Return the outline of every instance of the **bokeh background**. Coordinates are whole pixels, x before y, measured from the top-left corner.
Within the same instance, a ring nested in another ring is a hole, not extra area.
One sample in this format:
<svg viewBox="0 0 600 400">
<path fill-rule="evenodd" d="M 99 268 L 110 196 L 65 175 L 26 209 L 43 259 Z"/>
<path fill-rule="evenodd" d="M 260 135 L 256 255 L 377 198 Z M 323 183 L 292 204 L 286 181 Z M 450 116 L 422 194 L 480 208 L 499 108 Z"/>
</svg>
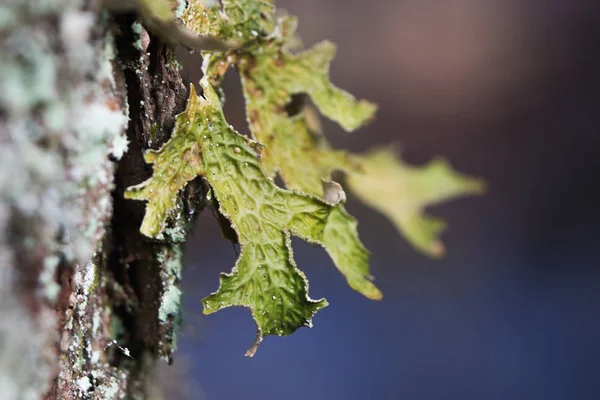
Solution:
<svg viewBox="0 0 600 400">
<path fill-rule="evenodd" d="M 255 327 L 247 310 L 233 308 L 202 318 L 200 299 L 218 288 L 218 272 L 228 272 L 237 258 L 233 247 L 222 239 L 215 217 L 208 211 L 201 216 L 194 236 L 188 244 L 184 285 L 185 328 L 175 362 L 194 386 L 192 398 L 215 400 L 246 399 L 379 400 L 412 399 L 600 399 L 600 154 L 600 5 L 598 1 L 536 0 L 395 0 L 370 2 L 361 0 L 279 0 L 277 5 L 300 17 L 299 31 L 307 47 L 325 38 L 338 43 L 338 55 L 332 67 L 332 81 L 357 96 L 380 104 L 377 121 L 356 133 L 347 134 L 334 124 L 324 121 L 325 133 L 334 145 L 360 151 L 375 145 L 399 142 L 404 158 L 417 165 L 443 154 L 459 171 L 486 178 L 491 192 L 485 197 L 464 199 L 430 209 L 449 222 L 450 229 L 443 237 L 449 252 L 443 261 L 431 260 L 413 250 L 384 217 L 349 198 L 348 208 L 360 221 L 360 235 L 372 254 L 372 270 L 385 297 L 381 303 L 370 301 L 350 289 L 322 249 L 295 240 L 293 244 L 298 264 L 309 277 L 312 298 L 327 297 L 331 305 L 315 317 L 313 330 L 304 328 L 287 338 L 267 337 L 253 359 L 242 356 L 254 337 Z M 246 132 L 240 88 L 232 70 L 226 82 L 228 119 L 239 131 Z M 186 77 L 198 81 L 199 59 L 186 63 Z"/>
</svg>

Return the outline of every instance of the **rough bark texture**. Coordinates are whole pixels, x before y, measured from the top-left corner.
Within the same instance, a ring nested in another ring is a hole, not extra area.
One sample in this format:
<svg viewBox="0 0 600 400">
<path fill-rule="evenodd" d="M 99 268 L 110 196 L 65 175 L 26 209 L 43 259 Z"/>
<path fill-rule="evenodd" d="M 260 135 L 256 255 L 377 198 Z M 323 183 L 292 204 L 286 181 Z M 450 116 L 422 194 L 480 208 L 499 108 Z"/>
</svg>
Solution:
<svg viewBox="0 0 600 400">
<path fill-rule="evenodd" d="M 205 188 L 200 180 L 193 182 L 179 197 L 179 215 L 174 216 L 161 241 L 151 241 L 138 233 L 144 210 L 143 203 L 123 200 L 123 190 L 148 178 L 151 172 L 141 156 L 144 149 L 157 148 L 168 139 L 175 115 L 185 107 L 186 93 L 172 51 L 146 32 L 133 14 L 114 17 L 97 9 L 91 0 L 9 0 L 0 5 L 0 395 L 1 399 L 154 398 L 147 390 L 157 358 L 171 359 L 179 324 L 179 282 L 181 270 L 181 246 L 194 215 L 200 210 Z"/>
</svg>

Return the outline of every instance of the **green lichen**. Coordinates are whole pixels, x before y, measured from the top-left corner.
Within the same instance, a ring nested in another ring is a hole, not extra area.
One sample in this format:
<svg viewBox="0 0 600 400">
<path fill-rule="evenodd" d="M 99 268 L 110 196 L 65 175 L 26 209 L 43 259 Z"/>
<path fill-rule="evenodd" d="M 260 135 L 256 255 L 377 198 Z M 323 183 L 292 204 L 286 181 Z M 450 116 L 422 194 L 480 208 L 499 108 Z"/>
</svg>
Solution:
<svg viewBox="0 0 600 400">
<path fill-rule="evenodd" d="M 208 5 L 204 0 L 191 0 L 182 19 L 188 28 L 201 34 L 226 40 L 234 40 L 240 43 L 244 47 L 261 37 L 272 33 L 274 26 L 272 17 L 275 8 L 271 1 L 263 0 L 223 0 Z"/>
<path fill-rule="evenodd" d="M 220 289 L 203 301 L 205 313 L 211 313 L 232 305 L 244 306 L 250 310 L 257 324 L 258 331 L 255 343 L 247 354 L 253 354 L 264 335 L 288 335 L 301 326 L 310 326 L 312 315 L 328 304 L 324 299 L 314 301 L 308 297 L 308 285 L 304 276 L 297 268 L 292 257 L 289 237 L 293 235 L 324 246 L 351 286 L 369 298 L 380 299 L 381 294 L 368 278 L 368 253 L 359 240 L 356 231 L 356 222 L 338 205 L 329 204 L 316 198 L 278 188 L 263 172 L 258 159 L 259 146 L 231 129 L 224 117 L 219 99 L 206 77 L 201 82 L 204 97 L 197 96 L 192 88 L 186 111 L 178 116 L 172 139 L 159 150 L 146 152 L 146 160 L 154 164 L 153 178 L 126 191 L 127 198 L 149 201 L 141 231 L 151 237 L 159 234 L 167 218 L 169 207 L 183 186 L 197 175 L 203 176 L 211 186 L 220 206 L 220 212 L 227 217 L 236 231 L 242 250 L 238 261 L 231 274 L 222 275 Z"/>
<path fill-rule="evenodd" d="M 157 254 L 157 259 L 161 269 L 161 277 L 164 286 L 159 308 L 159 320 L 163 323 L 174 322 L 178 325 L 181 312 L 181 291 L 177 284 L 181 278 L 182 262 L 182 253 L 180 248 L 176 246 L 174 247 L 169 246 L 160 250 Z"/>
<path fill-rule="evenodd" d="M 181 279 L 182 265 L 182 261 L 183 255 L 181 250 L 178 246 L 174 246 L 176 247 L 160 250 L 157 255 L 157 260 L 160 264 L 162 269 L 170 276 Z"/>
<path fill-rule="evenodd" d="M 301 106 L 297 114 L 290 117 L 285 106 L 290 104 L 294 95 L 307 94 L 321 112 L 341 125 L 348 130 L 354 130 L 372 118 L 376 109 L 375 105 L 366 101 L 358 101 L 348 93 L 337 88 L 330 83 L 328 75 L 329 65 L 335 53 L 335 46 L 329 42 L 323 42 L 304 52 L 294 56 L 282 49 L 281 43 L 273 42 L 262 46 L 263 52 L 246 56 L 237 62 L 240 72 L 247 108 L 247 115 L 253 137 L 266 146 L 262 163 L 269 175 L 274 176 L 278 172 L 288 188 L 322 196 L 322 180 L 329 180 L 332 172 L 336 170 L 353 171 L 361 168 L 345 150 L 333 151 L 315 129 L 311 129 L 309 112 Z"/>
<path fill-rule="evenodd" d="M 133 42 L 133 46 L 139 51 L 143 51 L 144 50 L 142 44 L 142 36 L 143 27 L 141 23 L 137 21 L 132 24 L 132 32 L 136 35 L 137 39 Z"/>
<path fill-rule="evenodd" d="M 164 229 L 162 233 L 162 237 L 167 237 L 170 242 L 177 243 L 182 243 L 186 240 L 187 230 L 187 224 L 179 224 L 172 227 L 168 227 Z M 180 214 L 175 216 L 174 220 L 177 222 L 185 220 Z M 161 237 L 157 238 L 161 239 Z"/>
<path fill-rule="evenodd" d="M 169 285 L 165 290 L 161 298 L 161 304 L 159 308 L 159 320 L 163 322 L 168 322 L 170 316 L 176 316 L 180 314 L 181 300 L 181 290 L 177 287 L 173 285 Z"/>
<path fill-rule="evenodd" d="M 174 44 L 180 44 L 193 49 L 218 49 L 223 50 L 235 44 L 231 42 L 229 43 L 210 37 L 202 37 L 195 34 L 178 23 L 178 19 L 183 16 L 185 5 L 185 0 L 139 0 L 135 1 L 127 0 L 105 0 L 102 5 L 110 10 L 119 12 L 128 11 L 136 11 L 143 21 L 145 26 L 155 34 L 159 36 L 166 42 Z"/>
<path fill-rule="evenodd" d="M 183 202 L 182 198 L 178 196 L 175 200 L 175 204 L 169 218 L 161 232 L 154 237 L 158 240 L 173 244 L 184 243 L 187 237 L 187 233 L 191 227 L 192 219 L 189 215 L 185 215 Z"/>
<path fill-rule="evenodd" d="M 409 242 L 417 249 L 434 257 L 444 256 L 445 248 L 439 237 L 447 225 L 443 221 L 425 213 L 425 208 L 447 200 L 471 194 L 481 194 L 485 189 L 485 183 L 481 180 L 465 176 L 454 171 L 444 159 L 437 159 L 422 167 L 409 166 L 396 156 L 395 152 L 389 149 L 378 149 L 363 155 L 354 157 L 361 167 L 360 171 L 353 171 L 348 174 L 347 184 L 351 191 L 364 202 L 388 217 Z"/>
<path fill-rule="evenodd" d="M 178 195 L 190 180 L 201 175 L 210 185 L 220 212 L 229 222 L 241 247 L 241 252 L 232 273 L 221 275 L 219 290 L 202 301 L 206 315 L 229 306 L 243 306 L 250 310 L 258 329 L 256 341 L 246 354 L 253 355 L 265 335 L 288 335 L 301 326 L 311 326 L 311 317 L 328 303 L 324 300 L 312 300 L 308 295 L 308 282 L 294 262 L 290 242 L 292 235 L 323 246 L 351 287 L 373 300 L 383 296 L 370 280 L 367 251 L 358 238 L 356 221 L 343 208 L 346 195 L 341 185 L 330 180 L 334 171 L 345 171 L 348 187 L 362 200 L 386 215 L 415 247 L 433 256 L 440 255 L 443 248 L 438 238 L 442 225 L 424 214 L 425 207 L 450 198 L 482 192 L 482 182 L 456 174 L 446 164 L 438 162 L 422 169 L 406 166 L 389 150 L 363 155 L 332 149 L 322 134 L 314 111 L 299 99 L 310 98 L 320 112 L 350 132 L 373 118 L 377 106 L 367 101 L 358 100 L 329 81 L 329 67 L 336 49 L 330 42 L 323 42 L 304 52 L 293 54 L 299 43 L 295 36 L 296 19 L 290 16 L 276 17 L 273 2 L 262 0 L 223 0 L 219 3 L 191 0 L 182 18 L 188 28 L 200 34 L 227 40 L 237 40 L 244 45 L 243 50 L 204 54 L 203 96 L 197 96 L 192 88 L 186 111 L 179 115 L 171 138 L 159 151 L 147 151 L 144 159 L 153 165 L 154 174 L 149 180 L 127 190 L 126 198 L 148 201 L 141 232 L 150 237 L 160 237 L 168 228 L 167 222 L 178 215 Z M 246 103 L 247 118 L 254 141 L 239 135 L 225 120 L 221 109 L 220 82 L 232 64 L 240 72 Z M 277 187 L 272 180 L 278 173 L 289 190 Z M 167 289 L 165 295 L 178 294 Z"/>
<path fill-rule="evenodd" d="M 386 215 L 413 246 L 424 253 L 436 257 L 443 255 L 444 247 L 439 238 L 444 225 L 441 221 L 429 219 L 421 215 L 426 207 L 456 197 L 482 193 L 485 185 L 479 180 L 459 175 L 445 163 L 423 171 L 419 168 L 407 166 L 390 151 L 385 151 L 386 157 L 365 156 L 331 148 L 321 132 L 317 114 L 301 100 L 302 96 L 308 97 L 322 114 L 341 125 L 346 131 L 353 131 L 375 117 L 376 105 L 363 100 L 357 100 L 350 94 L 334 86 L 329 79 L 329 66 L 335 54 L 335 46 L 326 40 L 296 55 L 289 50 L 295 46 L 296 19 L 289 16 L 277 18 L 274 32 L 255 41 L 243 52 L 213 55 L 206 71 L 213 84 L 217 87 L 230 65 L 235 65 L 240 73 L 246 104 L 247 118 L 252 136 L 266 147 L 261 155 L 261 164 L 271 178 L 278 174 L 288 188 L 324 198 L 323 183 L 330 182 L 333 171 L 344 171 L 347 177 L 347 187 L 363 201 Z M 203 8 L 197 5 L 196 14 Z"/>
<path fill-rule="evenodd" d="M 182 317 L 181 314 L 181 299 L 182 293 L 179 286 L 182 271 L 183 257 L 180 245 L 169 243 L 160 246 L 156 254 L 162 286 L 158 311 L 158 321 L 161 326 L 161 331 L 164 333 L 158 355 L 169 362 L 173 352 L 176 348 L 177 340 L 181 326 Z"/>
</svg>

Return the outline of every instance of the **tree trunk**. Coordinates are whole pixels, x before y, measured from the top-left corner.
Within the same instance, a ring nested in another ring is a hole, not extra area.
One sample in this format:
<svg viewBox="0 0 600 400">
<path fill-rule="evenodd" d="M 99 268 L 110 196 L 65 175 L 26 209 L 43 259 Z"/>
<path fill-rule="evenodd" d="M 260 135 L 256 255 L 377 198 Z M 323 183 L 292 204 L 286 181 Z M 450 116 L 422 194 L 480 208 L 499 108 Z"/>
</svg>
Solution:
<svg viewBox="0 0 600 400">
<path fill-rule="evenodd" d="M 139 234 L 145 204 L 123 199 L 124 188 L 149 178 L 152 169 L 143 162 L 143 150 L 157 148 L 169 138 L 175 115 L 185 108 L 186 92 L 172 50 L 146 32 L 134 15 L 110 16 L 90 0 L 4 0 L 0 7 L 0 399 L 91 399 L 153 398 L 146 384 L 159 357 L 171 361 L 180 320 L 180 278 L 183 240 L 193 218 L 202 206 L 206 188 L 199 179 L 189 184 L 179 198 L 179 214 L 173 218 L 161 241 L 152 241 Z"/>
</svg>

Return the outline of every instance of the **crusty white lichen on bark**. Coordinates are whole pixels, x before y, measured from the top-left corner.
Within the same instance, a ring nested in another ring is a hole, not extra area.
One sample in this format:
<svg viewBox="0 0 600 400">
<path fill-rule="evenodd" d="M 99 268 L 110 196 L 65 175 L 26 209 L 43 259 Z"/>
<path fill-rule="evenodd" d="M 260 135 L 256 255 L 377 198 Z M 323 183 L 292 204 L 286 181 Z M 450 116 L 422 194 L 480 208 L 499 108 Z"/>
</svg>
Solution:
<svg viewBox="0 0 600 400">
<path fill-rule="evenodd" d="M 186 93 L 170 50 L 142 29 L 131 27 L 137 20 L 130 14 L 116 20 L 91 0 L 7 0 L 0 4 L 0 339 L 0 399 L 102 398 L 143 397 L 145 382 L 158 356 L 170 359 L 179 322 L 178 289 L 181 260 L 180 244 L 203 196 L 201 183 L 187 190 L 194 202 L 181 195 L 180 207 L 186 218 L 171 222 L 168 238 L 153 243 L 136 234 L 143 211 L 119 201 L 124 186 L 149 174 L 138 154 L 151 145 L 160 146 L 166 139 L 173 122 L 171 116 L 183 109 Z M 128 123 L 130 104 L 136 117 Z"/>
<path fill-rule="evenodd" d="M 83 1 L 68 0 L 40 1 L 9 0 L 0 6 L 0 266 L 2 273 L 0 292 L 0 327 L 4 340 L 0 349 L 0 387 L 4 398 L 38 398 L 48 390 L 57 371 L 56 345 L 61 333 L 56 326 L 62 318 L 53 311 L 62 289 L 56 280 L 59 265 L 86 265 L 104 234 L 104 227 L 111 214 L 111 195 L 114 164 L 108 157 L 119 158 L 127 147 L 124 129 L 128 120 L 116 94 L 112 72 L 114 53 L 106 32 L 107 18 L 86 9 Z"/>
</svg>

